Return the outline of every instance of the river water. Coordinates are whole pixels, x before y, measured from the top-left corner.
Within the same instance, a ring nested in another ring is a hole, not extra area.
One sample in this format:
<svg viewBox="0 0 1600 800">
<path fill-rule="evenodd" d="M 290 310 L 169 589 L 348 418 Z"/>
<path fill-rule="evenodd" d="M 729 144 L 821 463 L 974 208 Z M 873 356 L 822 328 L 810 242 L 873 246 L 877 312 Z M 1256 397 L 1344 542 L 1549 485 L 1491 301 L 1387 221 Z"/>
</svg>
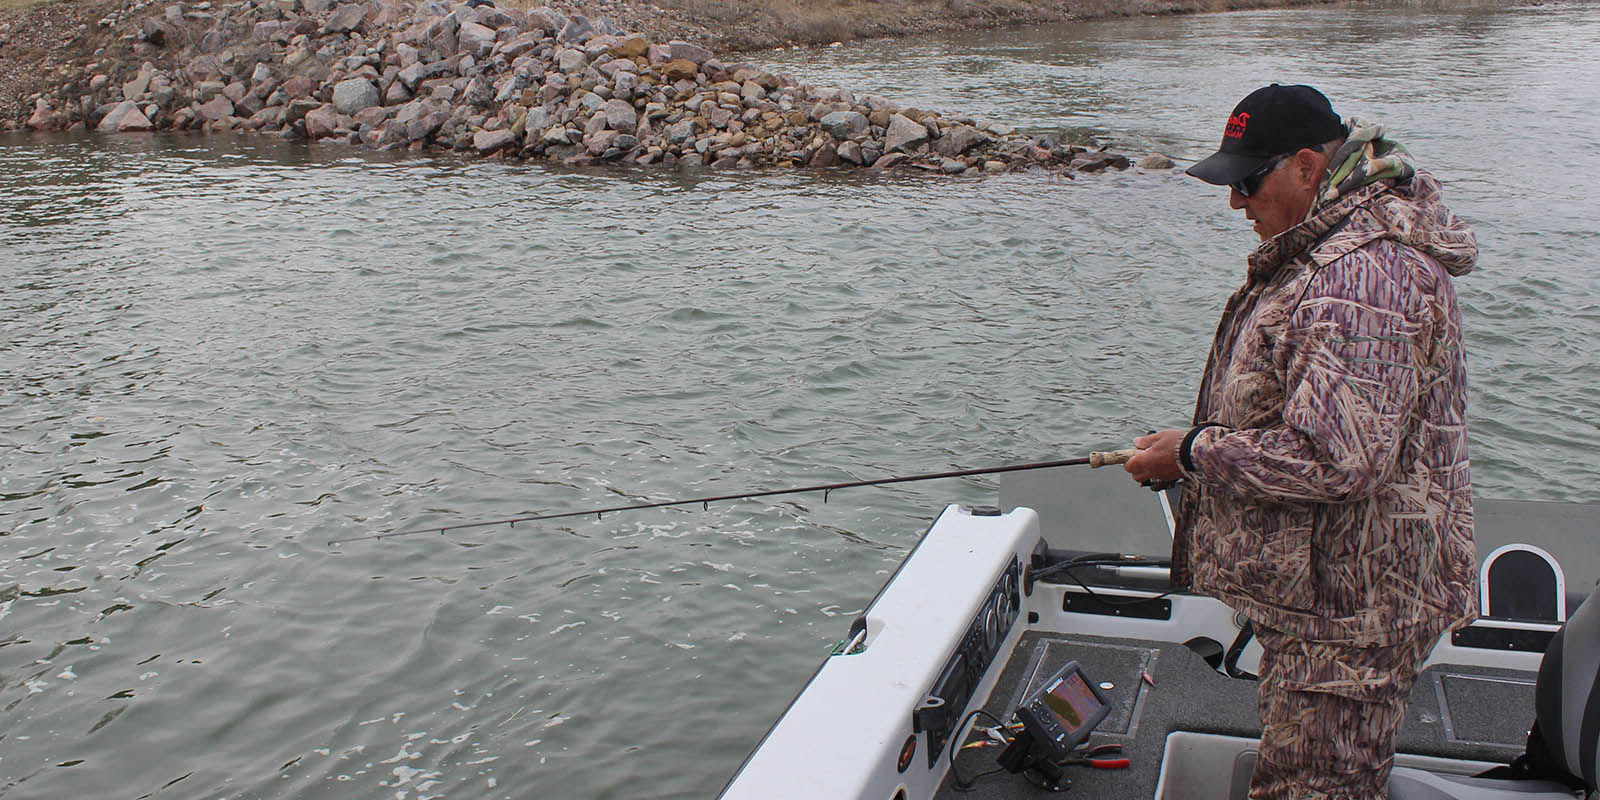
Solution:
<svg viewBox="0 0 1600 800">
<path fill-rule="evenodd" d="M 1219 192 L 1173 172 L 932 180 L 908 175 L 603 171 L 381 156 L 253 139 L 11 137 L 0 143 L 0 579 L 22 593 L 0 604 L 0 797 L 627 798 L 712 796 L 945 502 L 988 500 L 992 484 L 957 480 L 622 515 L 329 546 L 329 540 L 408 527 L 1078 455 L 1184 419 L 1215 317 L 1253 237 Z M 1342 111 L 1380 119 L 1446 182 L 1451 205 L 1478 228 L 1482 266 L 1458 283 L 1471 357 L 1474 473 L 1480 497 L 1590 501 L 1600 472 L 1595 408 L 1600 312 L 1594 184 L 1600 168 L 1600 17 L 1592 4 L 1555 2 L 1523 7 L 1382 5 L 1143 19 L 763 54 L 759 58 L 810 80 L 1187 161 L 1206 153 L 1236 98 L 1270 80 L 1318 83 Z"/>
</svg>

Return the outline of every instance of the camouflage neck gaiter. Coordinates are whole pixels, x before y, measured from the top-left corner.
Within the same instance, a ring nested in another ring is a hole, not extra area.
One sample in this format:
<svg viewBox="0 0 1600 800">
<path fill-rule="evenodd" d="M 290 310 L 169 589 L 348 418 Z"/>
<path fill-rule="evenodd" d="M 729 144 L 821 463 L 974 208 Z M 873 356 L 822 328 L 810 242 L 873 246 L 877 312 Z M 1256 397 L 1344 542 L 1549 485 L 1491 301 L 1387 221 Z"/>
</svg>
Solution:
<svg viewBox="0 0 1600 800">
<path fill-rule="evenodd" d="M 1415 167 L 1409 154 L 1402 145 L 1384 137 L 1383 125 L 1352 117 L 1345 121 L 1350 132 L 1345 142 L 1334 154 L 1318 191 L 1316 201 L 1308 213 L 1308 218 L 1317 210 L 1362 187 L 1383 179 L 1394 179 L 1397 183 L 1409 180 L 1415 173 Z"/>
</svg>

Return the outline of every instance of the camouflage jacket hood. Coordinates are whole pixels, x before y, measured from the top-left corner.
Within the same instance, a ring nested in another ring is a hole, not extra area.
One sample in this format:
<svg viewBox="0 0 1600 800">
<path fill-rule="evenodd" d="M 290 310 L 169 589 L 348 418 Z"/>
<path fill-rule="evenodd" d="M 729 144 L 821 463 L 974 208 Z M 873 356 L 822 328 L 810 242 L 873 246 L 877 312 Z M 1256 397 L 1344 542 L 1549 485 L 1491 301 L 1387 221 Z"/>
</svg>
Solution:
<svg viewBox="0 0 1600 800">
<path fill-rule="evenodd" d="M 1249 258 L 1247 281 L 1227 302 L 1202 379 L 1175 520 L 1173 581 L 1225 600 L 1259 624 L 1314 640 L 1373 647 L 1438 632 L 1472 619 L 1475 562 L 1466 432 L 1466 373 L 1458 310 L 1451 276 L 1467 273 L 1477 259 L 1474 235 L 1441 202 L 1438 181 L 1410 166 L 1409 158 L 1355 129 L 1306 221 L 1263 243 Z"/>
<path fill-rule="evenodd" d="M 1365 207 L 1379 224 L 1369 227 L 1362 236 L 1343 236 L 1345 247 L 1358 247 L 1375 238 L 1387 238 L 1419 250 L 1436 260 L 1453 276 L 1467 275 L 1476 264 L 1478 250 L 1472 229 L 1444 206 L 1440 184 L 1431 175 L 1416 168 L 1408 152 L 1400 144 L 1384 137 L 1383 126 L 1354 118 L 1347 120 L 1352 133 L 1335 153 L 1305 222 L 1263 243 L 1249 258 L 1251 280 L 1262 279 L 1346 220 L 1355 208 Z"/>
</svg>

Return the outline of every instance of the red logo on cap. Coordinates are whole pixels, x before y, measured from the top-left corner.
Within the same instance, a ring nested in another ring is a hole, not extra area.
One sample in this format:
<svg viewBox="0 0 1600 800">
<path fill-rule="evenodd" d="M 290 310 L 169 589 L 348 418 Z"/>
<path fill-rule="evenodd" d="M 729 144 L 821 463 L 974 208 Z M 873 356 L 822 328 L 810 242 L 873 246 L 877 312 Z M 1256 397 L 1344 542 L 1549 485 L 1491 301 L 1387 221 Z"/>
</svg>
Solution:
<svg viewBox="0 0 1600 800">
<path fill-rule="evenodd" d="M 1230 116 L 1226 126 L 1224 134 L 1226 138 L 1241 138 L 1244 134 L 1246 125 L 1250 116 L 1249 112 L 1241 112 Z"/>
</svg>

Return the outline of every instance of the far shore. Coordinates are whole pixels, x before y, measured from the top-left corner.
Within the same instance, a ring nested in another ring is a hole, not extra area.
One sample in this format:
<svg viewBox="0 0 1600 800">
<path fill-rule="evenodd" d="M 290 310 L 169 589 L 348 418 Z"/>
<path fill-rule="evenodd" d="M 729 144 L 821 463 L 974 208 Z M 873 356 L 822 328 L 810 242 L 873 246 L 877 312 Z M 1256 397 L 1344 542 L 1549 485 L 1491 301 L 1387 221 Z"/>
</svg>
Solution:
<svg viewBox="0 0 1600 800">
<path fill-rule="evenodd" d="M 621 29 L 641 34 L 653 41 L 685 40 L 721 53 L 746 52 L 783 46 L 828 44 L 839 41 L 1108 18 L 1336 4 L 1352 0 L 654 0 L 498 0 L 501 6 L 526 12 L 543 5 L 560 13 L 607 19 Z M 0 129 L 20 127 L 32 112 L 35 99 L 76 83 L 76 78 L 106 56 L 117 57 L 144 21 L 158 17 L 174 0 L 0 0 Z M 186 7 L 204 5 L 203 0 L 188 0 Z"/>
<path fill-rule="evenodd" d="M 501 0 L 499 5 L 525 11 L 544 5 L 564 13 L 607 18 L 622 28 L 662 41 L 682 39 L 722 52 L 759 50 L 782 46 L 827 44 L 837 41 L 1088 20 L 1341 4 L 1360 0 L 819 0 L 566 0 Z M 122 10 L 139 3 L 98 0 L 0 0 L 0 25 L 32 11 L 48 8 L 51 19 L 93 26 L 110 11 Z M 11 60 L 0 46 L 0 65 Z"/>
</svg>

